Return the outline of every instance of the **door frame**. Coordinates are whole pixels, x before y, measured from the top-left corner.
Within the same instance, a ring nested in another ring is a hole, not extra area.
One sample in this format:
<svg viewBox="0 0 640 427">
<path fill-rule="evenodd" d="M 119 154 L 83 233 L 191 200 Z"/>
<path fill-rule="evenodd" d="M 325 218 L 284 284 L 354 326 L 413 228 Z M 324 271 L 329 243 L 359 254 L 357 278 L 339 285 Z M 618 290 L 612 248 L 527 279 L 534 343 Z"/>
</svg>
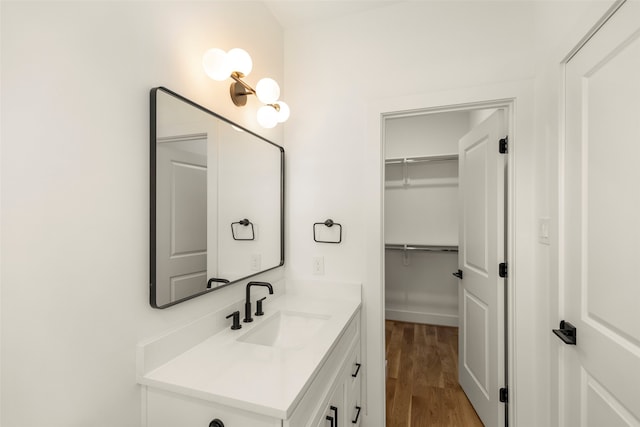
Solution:
<svg viewBox="0 0 640 427">
<path fill-rule="evenodd" d="M 545 390 L 540 391 L 539 376 L 548 374 L 545 367 L 536 362 L 535 354 L 547 354 L 548 343 L 534 333 L 536 308 L 531 295 L 535 279 L 533 273 L 535 250 L 530 224 L 534 223 L 534 166 L 535 147 L 533 141 L 533 79 L 516 82 L 460 89 L 379 100 L 368 104 L 367 121 L 367 139 L 364 156 L 364 179 L 365 203 L 364 228 L 367 232 L 365 238 L 365 264 L 363 291 L 363 349 L 366 369 L 363 400 L 366 404 L 365 425 L 383 427 L 385 420 L 385 343 L 384 232 L 384 123 L 387 118 L 418 114 L 500 107 L 506 109 L 510 144 L 508 156 L 507 193 L 507 261 L 509 265 L 506 348 L 508 361 L 506 374 L 510 396 L 508 421 L 510 425 L 525 425 L 533 420 L 547 417 L 540 414 L 538 403 L 545 399 Z M 518 340 L 518 336 L 527 338 Z"/>
</svg>

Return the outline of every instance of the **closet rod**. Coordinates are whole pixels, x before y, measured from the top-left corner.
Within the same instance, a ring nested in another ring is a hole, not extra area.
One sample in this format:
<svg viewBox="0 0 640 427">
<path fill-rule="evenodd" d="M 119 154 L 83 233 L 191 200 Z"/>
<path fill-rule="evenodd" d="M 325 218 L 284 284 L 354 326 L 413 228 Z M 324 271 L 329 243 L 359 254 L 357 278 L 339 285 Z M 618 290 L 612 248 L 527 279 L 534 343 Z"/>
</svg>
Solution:
<svg viewBox="0 0 640 427">
<path fill-rule="evenodd" d="M 414 251 L 440 252 L 458 252 L 458 246 L 427 245 L 420 245 L 398 244 L 385 244 L 385 249 L 393 250 Z"/>
<path fill-rule="evenodd" d="M 458 154 L 451 154 L 449 155 L 444 155 L 422 156 L 418 157 L 396 158 L 386 159 L 384 164 L 396 164 L 413 163 L 424 162 L 441 161 L 445 161 L 458 160 Z"/>
</svg>

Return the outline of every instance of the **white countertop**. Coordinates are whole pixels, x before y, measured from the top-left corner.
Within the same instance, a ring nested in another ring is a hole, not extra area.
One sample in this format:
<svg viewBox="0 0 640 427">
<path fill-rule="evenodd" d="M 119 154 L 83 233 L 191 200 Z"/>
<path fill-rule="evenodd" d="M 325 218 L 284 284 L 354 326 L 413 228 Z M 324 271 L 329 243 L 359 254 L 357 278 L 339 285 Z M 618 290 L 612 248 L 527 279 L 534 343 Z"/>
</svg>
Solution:
<svg viewBox="0 0 640 427">
<path fill-rule="evenodd" d="M 265 315 L 254 319 L 253 323 L 242 323 L 242 330 L 233 330 L 227 328 L 158 367 L 140 376 L 138 381 L 142 384 L 282 419 L 289 417 L 344 330 L 361 305 L 360 300 L 310 297 L 296 293 L 287 293 L 276 298 L 270 298 L 265 301 Z M 279 311 L 301 312 L 330 317 L 326 322 L 302 348 L 281 348 L 241 342 L 237 339 L 265 322 Z"/>
</svg>

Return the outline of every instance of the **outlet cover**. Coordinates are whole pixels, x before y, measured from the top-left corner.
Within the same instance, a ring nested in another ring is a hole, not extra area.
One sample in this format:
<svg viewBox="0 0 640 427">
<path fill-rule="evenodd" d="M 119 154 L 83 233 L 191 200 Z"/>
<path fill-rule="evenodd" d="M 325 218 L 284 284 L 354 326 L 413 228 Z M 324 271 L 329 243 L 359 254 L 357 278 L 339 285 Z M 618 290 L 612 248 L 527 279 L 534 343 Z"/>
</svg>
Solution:
<svg viewBox="0 0 640 427">
<path fill-rule="evenodd" d="M 314 257 L 313 260 L 312 271 L 314 275 L 324 275 L 324 258 L 322 257 Z"/>
<path fill-rule="evenodd" d="M 260 271 L 261 269 L 261 255 L 259 254 L 252 254 L 250 258 L 250 267 L 252 271 Z"/>
</svg>

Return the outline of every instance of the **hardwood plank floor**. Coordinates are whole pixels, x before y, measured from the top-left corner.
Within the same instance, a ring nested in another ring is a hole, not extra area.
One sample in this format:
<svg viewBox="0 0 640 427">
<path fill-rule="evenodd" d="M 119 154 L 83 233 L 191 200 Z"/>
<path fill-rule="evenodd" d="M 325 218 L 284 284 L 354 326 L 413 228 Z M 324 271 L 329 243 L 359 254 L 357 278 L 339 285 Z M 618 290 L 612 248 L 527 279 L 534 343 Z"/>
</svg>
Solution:
<svg viewBox="0 0 640 427">
<path fill-rule="evenodd" d="M 458 329 L 454 327 L 436 326 L 401 322 L 386 320 L 386 354 L 388 366 L 388 374 L 386 386 L 386 427 L 482 427 L 483 425 L 458 383 Z"/>
</svg>

